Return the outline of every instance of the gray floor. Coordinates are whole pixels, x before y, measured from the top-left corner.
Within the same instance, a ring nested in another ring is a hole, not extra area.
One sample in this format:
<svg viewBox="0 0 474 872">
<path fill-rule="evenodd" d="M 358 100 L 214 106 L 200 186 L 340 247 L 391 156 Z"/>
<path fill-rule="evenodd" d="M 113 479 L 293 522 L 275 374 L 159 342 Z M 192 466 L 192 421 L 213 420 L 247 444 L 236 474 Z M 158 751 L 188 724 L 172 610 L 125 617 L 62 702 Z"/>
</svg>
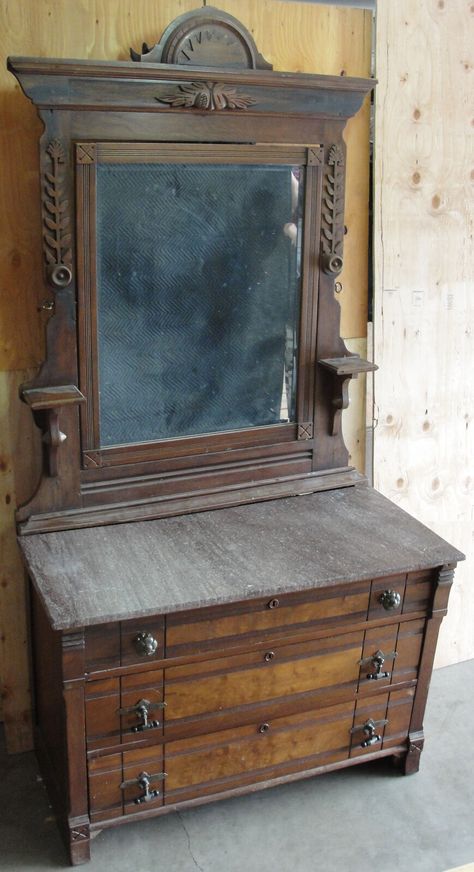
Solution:
<svg viewBox="0 0 474 872">
<path fill-rule="evenodd" d="M 87 872 L 197 872 L 383 872 L 439 872 L 474 861 L 474 660 L 434 673 L 425 723 L 426 742 L 419 773 L 410 777 L 401 777 L 387 761 L 359 766 L 244 797 L 102 832 L 92 843 L 92 859 Z M 1 746 L 0 755 L 0 868 L 7 870 L 51 870 L 67 868 L 66 858 L 32 753 L 8 757 Z"/>
</svg>

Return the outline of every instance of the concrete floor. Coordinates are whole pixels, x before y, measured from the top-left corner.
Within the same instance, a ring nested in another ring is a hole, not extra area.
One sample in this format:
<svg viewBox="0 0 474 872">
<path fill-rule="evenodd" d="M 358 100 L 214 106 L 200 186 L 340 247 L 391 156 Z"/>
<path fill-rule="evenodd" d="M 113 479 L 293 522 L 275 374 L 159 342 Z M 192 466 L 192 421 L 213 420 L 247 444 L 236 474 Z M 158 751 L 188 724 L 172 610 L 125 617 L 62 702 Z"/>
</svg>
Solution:
<svg viewBox="0 0 474 872">
<path fill-rule="evenodd" d="M 426 742 L 419 773 L 409 777 L 399 775 L 388 761 L 364 765 L 177 814 L 101 832 L 92 843 L 92 862 L 85 868 L 90 872 L 245 872 L 421 872 L 442 872 L 474 861 L 474 660 L 437 671 L 433 676 L 425 724 Z M 67 869 L 67 861 L 33 754 L 7 756 L 2 747 L 0 751 L 0 868 L 10 872 Z"/>
</svg>

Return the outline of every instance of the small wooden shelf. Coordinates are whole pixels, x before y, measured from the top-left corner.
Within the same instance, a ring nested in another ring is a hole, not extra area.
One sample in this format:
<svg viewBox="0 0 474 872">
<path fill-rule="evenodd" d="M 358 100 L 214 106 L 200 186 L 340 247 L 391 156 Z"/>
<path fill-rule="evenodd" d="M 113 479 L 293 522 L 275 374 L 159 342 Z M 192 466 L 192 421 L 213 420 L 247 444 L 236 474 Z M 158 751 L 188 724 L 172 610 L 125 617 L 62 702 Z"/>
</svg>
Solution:
<svg viewBox="0 0 474 872">
<path fill-rule="evenodd" d="M 356 376 L 360 373 L 374 371 L 378 369 L 377 365 L 356 355 L 348 355 L 340 357 L 323 359 L 318 360 L 319 364 L 337 376 Z"/>
</svg>

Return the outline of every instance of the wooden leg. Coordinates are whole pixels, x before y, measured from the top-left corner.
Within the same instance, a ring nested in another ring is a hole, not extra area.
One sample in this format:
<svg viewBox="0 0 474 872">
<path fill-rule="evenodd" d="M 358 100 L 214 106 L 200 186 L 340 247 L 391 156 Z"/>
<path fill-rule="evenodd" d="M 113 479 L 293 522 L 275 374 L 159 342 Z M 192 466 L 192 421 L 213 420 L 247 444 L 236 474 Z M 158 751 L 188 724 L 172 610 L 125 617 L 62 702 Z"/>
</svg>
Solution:
<svg viewBox="0 0 474 872">
<path fill-rule="evenodd" d="M 423 735 L 417 734 L 416 738 L 409 737 L 408 744 L 408 749 L 401 768 L 403 774 L 408 775 L 416 773 L 419 769 L 421 753 L 423 748 L 424 740 Z"/>
<path fill-rule="evenodd" d="M 90 861 L 90 832 L 89 823 L 70 821 L 69 828 L 69 852 L 71 865 L 79 865 Z"/>
</svg>

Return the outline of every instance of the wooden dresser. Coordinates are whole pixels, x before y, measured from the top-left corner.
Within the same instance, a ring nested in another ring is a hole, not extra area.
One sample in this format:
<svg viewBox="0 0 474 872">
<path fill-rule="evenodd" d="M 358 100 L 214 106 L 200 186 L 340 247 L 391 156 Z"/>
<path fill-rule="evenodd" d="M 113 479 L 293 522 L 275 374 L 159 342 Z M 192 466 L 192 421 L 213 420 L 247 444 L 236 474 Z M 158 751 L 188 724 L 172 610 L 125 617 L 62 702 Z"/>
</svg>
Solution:
<svg viewBox="0 0 474 872">
<path fill-rule="evenodd" d="M 88 860 L 91 833 L 106 827 L 388 755 L 399 759 L 405 772 L 416 771 L 423 743 L 423 716 L 437 637 L 459 552 L 366 485 L 366 477 L 351 467 L 340 424 L 351 380 L 377 367 L 349 351 L 339 335 L 338 278 L 343 267 L 345 163 L 344 127 L 375 87 L 372 80 L 276 72 L 258 51 L 250 33 L 233 17 L 208 6 L 173 21 L 156 46 L 133 53 L 130 63 L 11 57 L 8 64 L 41 118 L 40 177 L 44 272 L 40 281 L 42 307 L 48 314 L 46 360 L 35 380 L 20 390 L 41 432 L 44 464 L 35 494 L 17 513 L 20 546 L 32 581 L 32 632 L 38 756 L 74 864 Z"/>
<path fill-rule="evenodd" d="M 33 584 L 33 613 L 39 757 L 69 844 L 73 864 L 88 860 L 90 832 L 138 818 L 147 817 L 385 756 L 399 757 L 404 773 L 416 772 L 423 744 L 423 718 L 439 626 L 446 609 L 455 563 L 462 555 L 371 488 L 357 487 L 155 521 L 35 535 L 20 540 Z"/>
</svg>

